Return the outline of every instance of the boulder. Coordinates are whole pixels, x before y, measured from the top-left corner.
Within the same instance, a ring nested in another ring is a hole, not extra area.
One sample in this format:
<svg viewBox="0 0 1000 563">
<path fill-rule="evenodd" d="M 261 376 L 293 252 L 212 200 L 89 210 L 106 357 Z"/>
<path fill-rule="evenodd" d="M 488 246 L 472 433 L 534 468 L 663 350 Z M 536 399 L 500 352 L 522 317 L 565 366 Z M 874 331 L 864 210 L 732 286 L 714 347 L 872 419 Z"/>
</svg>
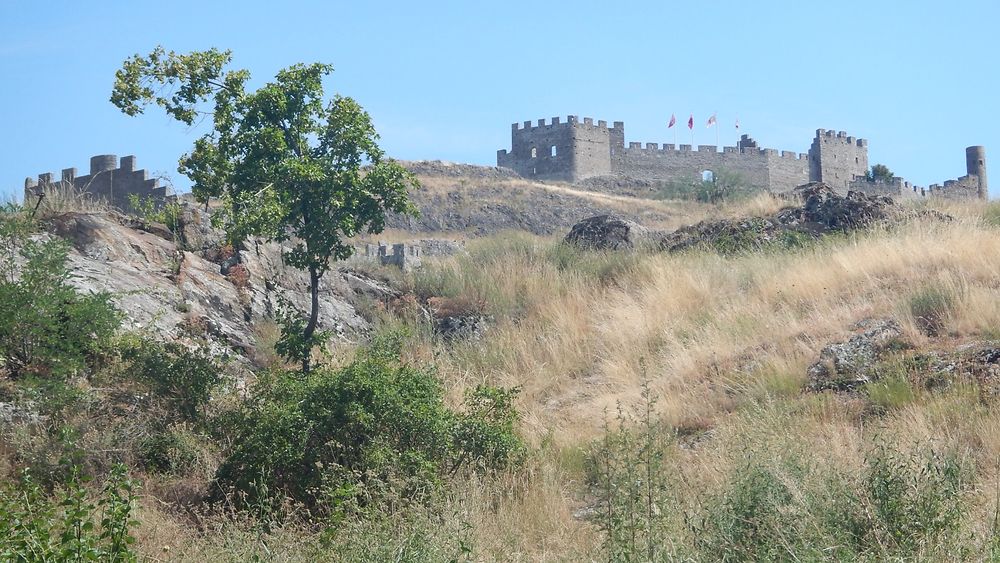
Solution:
<svg viewBox="0 0 1000 563">
<path fill-rule="evenodd" d="M 634 222 L 613 214 L 608 214 L 591 217 L 583 220 L 574 225 L 569 233 L 565 238 L 565 242 L 581 248 L 593 250 L 628 250 L 652 245 L 653 239 L 649 230 Z"/>
<path fill-rule="evenodd" d="M 894 319 L 868 319 L 856 324 L 855 334 L 845 341 L 829 345 L 822 350 L 818 361 L 811 366 L 807 372 L 809 389 L 815 391 L 830 389 L 835 390 L 850 390 L 876 379 L 874 368 L 881 353 L 898 341 L 902 334 L 901 326 Z"/>
</svg>

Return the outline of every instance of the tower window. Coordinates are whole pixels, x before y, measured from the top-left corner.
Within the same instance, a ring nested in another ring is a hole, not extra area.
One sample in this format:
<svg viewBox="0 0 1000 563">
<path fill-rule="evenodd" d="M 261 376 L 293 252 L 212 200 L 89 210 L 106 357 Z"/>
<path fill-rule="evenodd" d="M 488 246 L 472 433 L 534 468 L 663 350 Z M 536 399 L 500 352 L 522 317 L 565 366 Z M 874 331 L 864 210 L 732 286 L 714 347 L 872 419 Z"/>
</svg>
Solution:
<svg viewBox="0 0 1000 563">
<path fill-rule="evenodd" d="M 710 170 L 704 170 L 701 174 L 702 181 L 705 182 L 713 182 L 715 178 L 714 177 L 714 173 Z"/>
<path fill-rule="evenodd" d="M 531 158 L 537 158 L 537 149 L 536 147 L 532 147 L 531 150 Z"/>
<path fill-rule="evenodd" d="M 859 162 L 859 158 L 857 157 L 855 159 L 857 165 Z"/>
<path fill-rule="evenodd" d="M 554 145 L 552 145 L 550 149 L 550 156 L 552 157 L 556 157 L 557 155 L 557 147 Z"/>
</svg>

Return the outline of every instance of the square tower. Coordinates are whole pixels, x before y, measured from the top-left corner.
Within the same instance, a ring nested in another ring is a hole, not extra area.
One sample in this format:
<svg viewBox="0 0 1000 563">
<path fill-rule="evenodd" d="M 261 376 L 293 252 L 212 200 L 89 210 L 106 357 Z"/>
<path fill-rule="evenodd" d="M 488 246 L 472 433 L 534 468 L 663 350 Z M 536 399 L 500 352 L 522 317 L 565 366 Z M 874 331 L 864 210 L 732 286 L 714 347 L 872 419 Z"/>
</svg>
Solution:
<svg viewBox="0 0 1000 563">
<path fill-rule="evenodd" d="M 838 190 L 846 191 L 850 182 L 856 177 L 865 175 L 868 170 L 867 140 L 848 136 L 845 131 L 835 132 L 831 130 L 818 129 L 809 152 L 810 181 L 821 181 Z"/>
</svg>

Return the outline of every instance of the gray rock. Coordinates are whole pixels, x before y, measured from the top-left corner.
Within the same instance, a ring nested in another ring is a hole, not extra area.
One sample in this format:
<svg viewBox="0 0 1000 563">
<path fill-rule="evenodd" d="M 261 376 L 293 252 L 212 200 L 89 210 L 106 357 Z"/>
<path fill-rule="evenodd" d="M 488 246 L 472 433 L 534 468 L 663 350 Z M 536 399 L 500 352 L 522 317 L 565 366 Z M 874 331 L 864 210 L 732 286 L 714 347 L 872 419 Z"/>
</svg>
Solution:
<svg viewBox="0 0 1000 563">
<path fill-rule="evenodd" d="M 876 377 L 873 369 L 882 352 L 901 337 L 902 329 L 894 319 L 867 319 L 858 324 L 856 334 L 846 341 L 829 345 L 822 350 L 818 361 L 811 366 L 807 372 L 809 389 L 816 391 L 828 389 L 839 390 L 850 390 L 871 381 Z"/>
<path fill-rule="evenodd" d="M 565 242 L 581 248 L 595 250 L 624 250 L 635 249 L 651 245 L 652 239 L 649 230 L 634 222 L 613 214 L 590 217 L 577 223 L 565 238 Z"/>
<path fill-rule="evenodd" d="M 488 316 L 484 315 L 472 314 L 473 315 L 447 316 L 435 319 L 435 332 L 446 340 L 465 339 L 478 339 L 485 333 L 492 319 Z"/>
</svg>

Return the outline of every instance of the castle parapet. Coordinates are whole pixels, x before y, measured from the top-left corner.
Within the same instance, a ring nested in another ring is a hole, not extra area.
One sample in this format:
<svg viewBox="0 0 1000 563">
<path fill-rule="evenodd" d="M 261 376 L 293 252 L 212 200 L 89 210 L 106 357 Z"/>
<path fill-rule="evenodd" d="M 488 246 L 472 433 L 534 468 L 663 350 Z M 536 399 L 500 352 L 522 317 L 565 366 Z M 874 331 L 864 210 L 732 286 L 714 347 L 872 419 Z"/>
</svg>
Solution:
<svg viewBox="0 0 1000 563">
<path fill-rule="evenodd" d="M 39 173 L 37 182 L 25 182 L 25 201 L 40 196 L 43 190 L 56 188 L 61 189 L 72 189 L 108 203 L 123 210 L 130 210 L 129 196 L 136 196 L 144 200 L 153 200 L 154 204 L 161 204 L 174 193 L 166 187 L 160 186 L 158 179 L 149 179 L 147 171 L 142 169 L 136 170 L 136 156 L 130 155 L 122 158 L 120 168 L 117 155 L 97 155 L 90 158 L 90 175 L 79 176 L 76 168 L 63 168 L 59 181 L 55 181 L 52 173 Z"/>
</svg>

